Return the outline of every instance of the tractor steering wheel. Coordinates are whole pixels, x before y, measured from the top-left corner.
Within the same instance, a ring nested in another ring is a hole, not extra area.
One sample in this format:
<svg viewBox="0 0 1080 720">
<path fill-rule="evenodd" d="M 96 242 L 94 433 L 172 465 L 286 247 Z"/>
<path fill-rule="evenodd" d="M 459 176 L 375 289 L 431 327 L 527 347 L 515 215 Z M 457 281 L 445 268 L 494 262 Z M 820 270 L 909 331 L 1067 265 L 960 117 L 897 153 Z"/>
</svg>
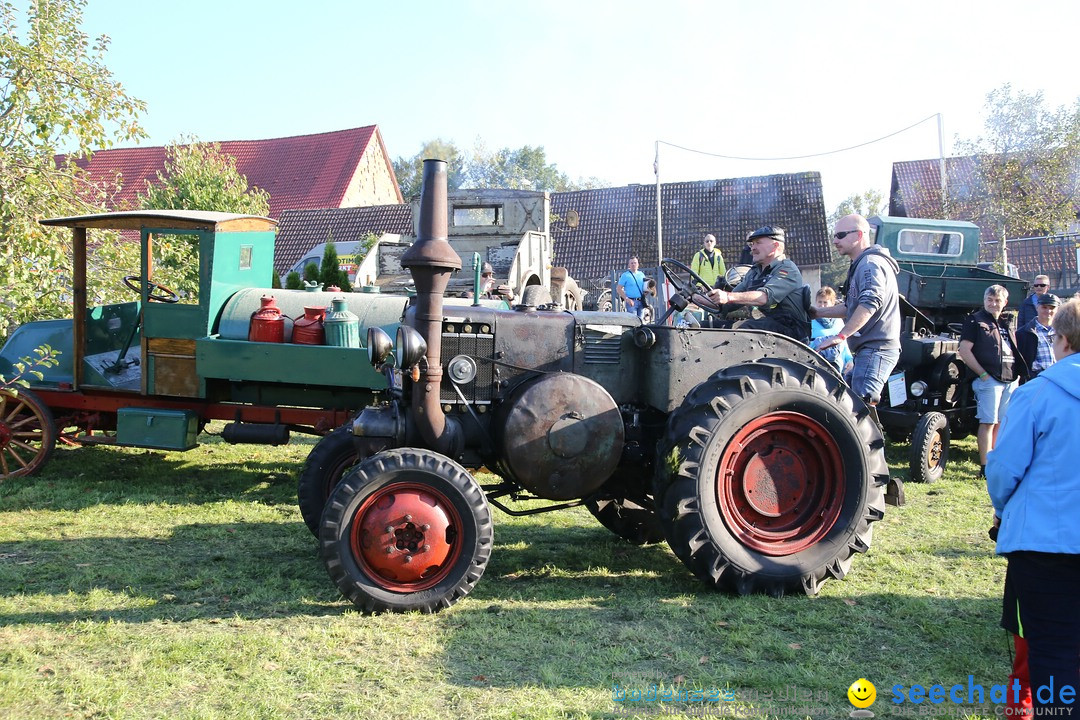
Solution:
<svg viewBox="0 0 1080 720">
<path fill-rule="evenodd" d="M 722 309 L 708 297 L 708 293 L 712 288 L 701 277 L 682 262 L 672 259 L 662 259 L 660 266 L 669 282 L 673 285 L 678 293 L 684 296 L 690 302 L 713 314 L 719 315 Z M 680 273 L 687 275 L 689 279 L 685 278 Z"/>
<path fill-rule="evenodd" d="M 152 281 L 145 281 L 148 288 L 148 300 L 153 301 L 171 304 L 178 303 L 180 298 L 176 292 L 164 286 L 158 284 Z M 141 286 L 143 283 L 141 276 L 135 275 L 123 276 L 123 281 L 126 286 L 137 293 L 141 294 Z"/>
</svg>

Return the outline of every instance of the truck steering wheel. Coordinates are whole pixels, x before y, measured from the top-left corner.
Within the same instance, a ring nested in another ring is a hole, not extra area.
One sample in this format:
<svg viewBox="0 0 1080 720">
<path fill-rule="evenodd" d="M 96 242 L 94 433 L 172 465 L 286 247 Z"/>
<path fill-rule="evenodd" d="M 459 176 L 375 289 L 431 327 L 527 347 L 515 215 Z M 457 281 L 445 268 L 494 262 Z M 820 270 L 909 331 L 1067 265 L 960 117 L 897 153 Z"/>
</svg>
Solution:
<svg viewBox="0 0 1080 720">
<path fill-rule="evenodd" d="M 164 286 L 158 284 L 152 281 L 145 281 L 148 288 L 148 300 L 165 303 L 172 304 L 178 303 L 180 298 L 176 292 Z M 143 283 L 141 276 L 135 275 L 123 276 L 123 281 L 126 286 L 137 293 L 141 294 L 141 286 Z"/>
<path fill-rule="evenodd" d="M 720 315 L 721 307 L 708 298 L 708 293 L 712 288 L 700 276 L 687 266 L 679 261 L 672 259 L 662 259 L 660 266 L 665 275 L 678 292 L 690 302 L 713 314 Z M 680 274 L 680 272 L 689 276 L 689 281 Z"/>
</svg>

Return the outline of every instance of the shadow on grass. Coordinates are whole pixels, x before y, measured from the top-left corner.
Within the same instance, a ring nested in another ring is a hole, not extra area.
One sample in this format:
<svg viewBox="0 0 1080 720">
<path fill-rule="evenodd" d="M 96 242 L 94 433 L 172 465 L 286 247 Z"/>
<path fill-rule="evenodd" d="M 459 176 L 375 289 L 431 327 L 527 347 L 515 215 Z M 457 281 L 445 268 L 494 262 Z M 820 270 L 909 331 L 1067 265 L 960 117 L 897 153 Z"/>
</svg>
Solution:
<svg viewBox="0 0 1080 720">
<path fill-rule="evenodd" d="M 152 450 L 119 451 L 115 448 L 92 446 L 80 448 L 57 450 L 41 474 L 31 477 L 9 478 L 0 485 L 0 511 L 36 510 L 79 510 L 90 506 L 152 503 L 201 504 L 220 501 L 224 496 L 264 503 L 295 503 L 296 478 L 302 466 L 294 459 L 286 456 L 279 462 L 261 460 L 223 461 L 214 456 L 221 451 L 209 446 L 183 454 Z M 237 449 L 228 447 L 227 452 L 238 453 Z M 212 458 L 209 464 L 205 456 L 208 452 Z"/>
<path fill-rule="evenodd" d="M 1008 650 L 999 628 L 1000 600 L 983 598 L 934 598 L 889 594 L 860 596 L 856 605 L 843 598 L 790 596 L 780 599 L 719 593 L 695 581 L 691 587 L 651 584 L 647 593 L 632 588 L 630 581 L 616 580 L 606 594 L 587 605 L 560 606 L 559 593 L 536 595 L 536 602 L 466 603 L 450 614 L 443 663 L 449 682 L 462 687 L 510 688 L 573 688 L 617 685 L 646 688 L 649 683 L 698 689 L 738 687 L 780 691 L 789 685 L 831 693 L 843 703 L 847 684 L 861 676 L 888 681 L 879 693 L 896 683 L 965 682 L 969 673 L 984 683 L 1003 682 L 1009 667 Z"/>
<path fill-rule="evenodd" d="M 233 523 L 180 525 L 170 536 L 158 539 L 105 537 L 0 542 L 0 598 L 18 598 L 26 612 L 0 612 L 0 626 L 18 624 L 65 623 L 81 620 L 139 622 L 233 617 L 260 618 L 300 615 L 340 614 L 344 608 L 316 552 L 316 543 L 302 523 Z"/>
</svg>

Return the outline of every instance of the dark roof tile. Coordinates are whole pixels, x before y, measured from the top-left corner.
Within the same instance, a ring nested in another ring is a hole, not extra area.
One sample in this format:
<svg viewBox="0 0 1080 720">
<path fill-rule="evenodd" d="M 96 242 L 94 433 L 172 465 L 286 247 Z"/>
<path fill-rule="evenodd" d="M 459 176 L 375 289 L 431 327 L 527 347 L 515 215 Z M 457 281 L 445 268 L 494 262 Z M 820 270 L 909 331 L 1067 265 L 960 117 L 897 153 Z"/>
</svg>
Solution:
<svg viewBox="0 0 1080 720">
<path fill-rule="evenodd" d="M 765 224 L 781 225 L 788 232 L 787 254 L 800 266 L 827 263 L 830 257 L 820 174 L 815 172 L 663 184 L 661 198 L 664 255 L 688 263 L 705 233 L 713 233 L 728 265 L 737 263 L 749 232 Z M 552 225 L 556 263 L 567 267 L 574 278 L 596 279 L 625 268 L 627 257 L 636 253 L 646 267 L 658 265 L 656 234 L 656 185 L 632 185 L 624 187 L 552 193 L 552 213 L 557 219 Z M 571 209 L 578 213 L 578 226 L 571 229 L 564 220 Z"/>
<path fill-rule="evenodd" d="M 369 233 L 380 235 L 388 233 L 411 235 L 413 231 L 410 205 L 402 204 L 359 207 L 306 210 L 287 210 L 282 213 L 275 245 L 275 268 L 282 276 L 290 269 L 312 248 L 331 239 L 336 243 L 349 242 L 360 240 Z"/>
</svg>

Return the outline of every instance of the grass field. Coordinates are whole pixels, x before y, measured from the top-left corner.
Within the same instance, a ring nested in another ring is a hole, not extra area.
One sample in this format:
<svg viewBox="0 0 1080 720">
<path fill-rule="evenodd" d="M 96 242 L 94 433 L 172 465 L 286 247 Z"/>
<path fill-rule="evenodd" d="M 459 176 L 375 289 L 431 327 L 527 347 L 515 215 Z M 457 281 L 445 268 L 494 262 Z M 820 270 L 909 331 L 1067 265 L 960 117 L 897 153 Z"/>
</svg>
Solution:
<svg viewBox="0 0 1080 720">
<path fill-rule="evenodd" d="M 469 597 L 440 615 L 360 616 L 335 593 L 295 505 L 295 475 L 312 442 L 277 448 L 226 445 L 204 436 L 207 445 L 186 453 L 100 448 L 60 449 L 39 477 L 0 483 L 0 718 L 607 718 L 631 715 L 840 718 L 853 711 L 846 688 L 861 676 L 877 685 L 876 717 L 993 717 L 993 707 L 891 703 L 893 685 L 942 685 L 1003 683 L 1009 670 L 1008 642 L 997 625 L 1004 566 L 986 535 L 991 510 L 985 489 L 975 475 L 973 438 L 955 443 L 947 478 L 931 486 L 907 485 L 907 506 L 888 509 L 867 555 L 857 557 L 847 580 L 827 583 L 818 597 L 736 597 L 705 590 L 663 545 L 634 548 L 610 534 L 581 509 L 515 519 L 496 511 L 495 548 L 486 574 Z M 727 694 L 713 702 L 613 702 L 613 692 L 647 691 L 654 684 L 664 690 Z M 889 448 L 894 474 L 906 474 L 906 444 Z"/>
</svg>

